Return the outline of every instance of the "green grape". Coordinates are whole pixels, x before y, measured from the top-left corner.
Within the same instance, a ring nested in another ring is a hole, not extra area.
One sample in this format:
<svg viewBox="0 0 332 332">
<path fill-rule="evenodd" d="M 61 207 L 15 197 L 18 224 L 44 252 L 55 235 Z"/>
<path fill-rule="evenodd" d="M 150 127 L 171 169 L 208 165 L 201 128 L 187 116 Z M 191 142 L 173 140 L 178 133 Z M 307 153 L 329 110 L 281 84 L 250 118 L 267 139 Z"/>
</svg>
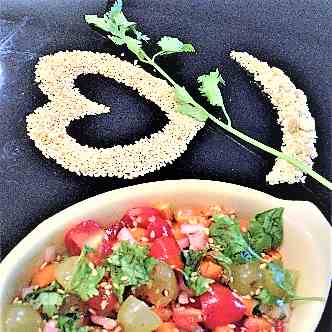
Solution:
<svg viewBox="0 0 332 332">
<path fill-rule="evenodd" d="M 6 332 L 39 332 L 42 325 L 42 320 L 39 313 L 33 309 L 31 305 L 27 304 L 10 304 L 6 313 L 5 324 Z"/>
<path fill-rule="evenodd" d="M 76 267 L 76 264 L 79 258 L 78 256 L 72 256 L 67 258 L 62 262 L 57 265 L 55 272 L 55 277 L 57 281 L 63 288 L 68 289 L 74 272 Z"/>
<path fill-rule="evenodd" d="M 260 262 L 254 262 L 238 265 L 234 265 L 231 267 L 232 275 L 232 281 L 230 286 L 237 291 L 240 295 L 248 295 L 251 291 L 256 292 L 257 288 L 263 286 L 263 272 L 260 268 Z"/>
</svg>

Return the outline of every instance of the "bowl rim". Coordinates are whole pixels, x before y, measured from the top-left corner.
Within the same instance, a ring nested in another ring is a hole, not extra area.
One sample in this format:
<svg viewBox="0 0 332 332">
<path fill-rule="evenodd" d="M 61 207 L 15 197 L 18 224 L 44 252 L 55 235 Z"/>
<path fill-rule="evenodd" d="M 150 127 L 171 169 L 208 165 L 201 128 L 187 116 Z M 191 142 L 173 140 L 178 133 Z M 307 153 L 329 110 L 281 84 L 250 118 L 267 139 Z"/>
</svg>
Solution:
<svg viewBox="0 0 332 332">
<path fill-rule="evenodd" d="M 65 229 L 71 214 L 83 208 L 91 205 L 94 206 L 99 201 L 105 201 L 111 196 L 116 195 L 117 199 L 121 200 L 121 196 L 125 197 L 139 190 L 152 191 L 163 186 L 163 190 L 167 191 L 167 187 L 171 188 L 180 183 L 186 185 L 186 190 L 190 190 L 190 187 L 194 187 L 198 185 L 217 185 L 224 188 L 225 191 L 232 191 L 236 194 L 254 194 L 257 199 L 266 201 L 271 199 L 282 206 L 286 207 L 299 207 L 302 209 L 309 209 L 315 212 L 316 217 L 314 221 L 308 220 L 308 228 L 310 225 L 315 229 L 319 229 L 324 232 L 328 232 L 332 241 L 332 227 L 317 207 L 313 203 L 306 201 L 289 200 L 281 199 L 266 193 L 240 185 L 224 182 L 211 180 L 189 179 L 179 179 L 177 180 L 165 180 L 138 184 L 108 191 L 80 201 L 64 209 L 44 220 L 38 225 L 20 241 L 17 244 L 4 258 L 0 264 L 0 288 L 2 288 L 7 284 L 9 275 L 19 261 L 25 256 L 25 252 L 31 248 L 31 241 L 40 238 L 40 234 L 51 234 L 56 232 L 60 229 Z M 324 310 L 326 300 L 317 319 L 316 326 L 317 326 Z M 332 255 L 330 255 L 330 266 L 329 273 L 332 277 Z M 56 218 L 58 222 L 53 222 Z M 330 282 L 329 287 L 332 287 Z"/>
</svg>

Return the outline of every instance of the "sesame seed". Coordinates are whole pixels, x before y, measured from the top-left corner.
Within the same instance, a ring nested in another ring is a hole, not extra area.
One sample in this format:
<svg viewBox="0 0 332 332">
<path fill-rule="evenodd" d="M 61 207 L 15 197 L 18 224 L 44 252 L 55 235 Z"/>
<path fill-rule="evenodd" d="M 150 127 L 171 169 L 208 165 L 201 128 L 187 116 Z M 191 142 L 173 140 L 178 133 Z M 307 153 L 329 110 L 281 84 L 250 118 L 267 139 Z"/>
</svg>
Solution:
<svg viewBox="0 0 332 332">
<path fill-rule="evenodd" d="M 189 300 L 191 303 L 195 303 L 196 301 L 194 298 L 190 297 Z"/>
<path fill-rule="evenodd" d="M 165 295 L 167 297 L 169 294 L 169 292 L 166 288 L 165 291 L 164 289 L 162 293 L 164 297 Z"/>
<path fill-rule="evenodd" d="M 141 240 L 143 242 L 149 242 L 149 239 L 146 237 L 142 237 Z"/>
<path fill-rule="evenodd" d="M 127 281 L 128 280 L 128 276 L 123 276 L 122 278 L 121 276 L 121 281 Z"/>
<path fill-rule="evenodd" d="M 46 158 L 51 158 L 64 168 L 79 175 L 96 177 L 115 176 L 120 178 L 131 179 L 156 171 L 177 159 L 187 148 L 189 143 L 200 129 L 204 126 L 204 122 L 200 122 L 176 111 L 177 105 L 174 89 L 165 81 L 153 76 L 145 71 L 140 67 L 109 54 L 84 51 L 67 51 L 41 57 L 36 66 L 36 81 L 41 89 L 48 97 L 50 101 L 43 106 L 38 108 L 27 117 L 27 127 L 28 135 Z M 168 116 L 169 122 L 161 130 L 147 137 L 139 139 L 135 143 L 122 146 L 118 145 L 110 148 L 97 148 L 79 144 L 75 139 L 68 135 L 66 129 L 72 121 L 88 115 L 102 114 L 111 112 L 111 108 L 92 101 L 83 96 L 75 86 L 75 80 L 80 74 L 99 74 L 113 79 L 127 86 L 137 90 L 138 94 L 155 103 Z"/>
<path fill-rule="evenodd" d="M 214 241 L 213 238 L 208 238 L 208 242 L 211 244 L 213 244 Z"/>
<path fill-rule="evenodd" d="M 44 269 L 48 264 L 49 263 L 45 262 L 40 266 L 40 270 Z"/>
<path fill-rule="evenodd" d="M 156 237 L 155 231 L 153 229 L 150 233 L 150 238 L 152 239 Z"/>
<path fill-rule="evenodd" d="M 315 127 L 315 121 L 311 115 L 309 109 L 307 102 L 307 98 L 302 90 L 296 88 L 288 76 L 281 70 L 275 67 L 271 67 L 265 62 L 259 60 L 245 52 L 238 52 L 232 51 L 230 55 L 232 59 L 239 63 L 242 67 L 254 76 L 254 80 L 261 85 L 265 94 L 269 97 L 272 104 L 278 112 L 278 122 L 281 126 L 282 133 L 283 133 L 281 150 L 285 153 L 293 156 L 308 166 L 312 168 L 314 159 L 318 156 L 315 146 L 317 138 Z M 288 183 L 305 182 L 305 175 L 298 168 L 281 159 L 277 159 L 273 168 L 266 178 L 269 184 Z"/>
</svg>

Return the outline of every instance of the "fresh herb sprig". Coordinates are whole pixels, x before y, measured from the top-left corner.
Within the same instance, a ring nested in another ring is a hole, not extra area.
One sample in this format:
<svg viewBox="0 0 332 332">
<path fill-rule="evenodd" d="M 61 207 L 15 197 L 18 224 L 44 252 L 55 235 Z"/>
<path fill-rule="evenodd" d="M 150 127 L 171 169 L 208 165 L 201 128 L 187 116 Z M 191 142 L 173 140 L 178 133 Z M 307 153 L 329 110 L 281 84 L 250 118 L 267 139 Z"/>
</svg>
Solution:
<svg viewBox="0 0 332 332">
<path fill-rule="evenodd" d="M 185 44 L 176 38 L 165 36 L 157 43 L 161 50 L 151 57 L 143 50 L 143 42 L 150 39 L 136 29 L 136 23 L 128 21 L 122 10 L 123 5 L 122 0 L 117 0 L 110 10 L 101 17 L 94 15 L 86 15 L 85 19 L 87 23 L 93 25 L 107 33 L 107 37 L 117 45 L 124 45 L 137 56 L 138 60 L 153 67 L 162 76 L 174 87 L 176 97 L 179 102 L 178 111 L 199 121 L 205 122 L 209 119 L 227 132 L 248 143 L 280 159 L 284 160 L 316 180 L 328 189 L 332 190 L 332 183 L 327 179 L 316 172 L 309 166 L 292 156 L 277 150 L 251 137 L 236 129 L 232 125 L 231 120 L 225 108 L 219 86 L 220 83 L 225 84 L 218 71 L 211 72 L 198 78 L 198 82 L 200 86 L 199 90 L 203 96 L 207 98 L 211 105 L 220 107 L 223 112 L 226 119 L 226 123 L 210 113 L 192 98 L 185 88 L 177 84 L 155 61 L 157 57 L 177 53 L 183 53 L 194 52 L 194 47 L 190 44 Z"/>
</svg>

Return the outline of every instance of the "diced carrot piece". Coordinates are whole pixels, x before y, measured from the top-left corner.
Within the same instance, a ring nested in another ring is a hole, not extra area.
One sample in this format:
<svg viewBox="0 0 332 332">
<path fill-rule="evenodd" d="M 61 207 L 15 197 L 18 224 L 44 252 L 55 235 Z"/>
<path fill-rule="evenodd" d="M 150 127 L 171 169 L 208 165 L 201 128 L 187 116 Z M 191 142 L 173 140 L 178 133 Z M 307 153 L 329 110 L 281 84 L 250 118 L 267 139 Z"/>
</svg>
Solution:
<svg viewBox="0 0 332 332">
<path fill-rule="evenodd" d="M 215 280 L 219 279 L 222 275 L 223 271 L 222 267 L 210 261 L 204 261 L 200 264 L 200 268 L 199 268 L 201 275 L 207 278 L 210 278 Z"/>
<path fill-rule="evenodd" d="M 172 316 L 172 310 L 170 308 L 166 307 L 155 307 L 153 310 L 160 318 L 162 321 L 166 322 L 170 320 Z"/>
<path fill-rule="evenodd" d="M 243 218 L 239 220 L 240 225 L 240 229 L 242 232 L 246 232 L 248 230 L 250 221 L 249 219 L 243 219 Z"/>
<path fill-rule="evenodd" d="M 144 228 L 136 227 L 138 228 L 134 228 L 130 229 L 130 231 L 136 241 L 141 241 L 143 237 L 146 237 L 146 230 Z"/>
<path fill-rule="evenodd" d="M 57 264 L 55 263 L 51 263 L 40 269 L 33 275 L 31 283 L 34 286 L 38 286 L 41 288 L 46 286 L 53 282 L 55 279 L 55 269 Z"/>
<path fill-rule="evenodd" d="M 173 322 L 166 322 L 162 323 L 156 331 L 157 332 L 176 332 L 180 331 L 178 330 Z"/>
<path fill-rule="evenodd" d="M 248 316 L 252 316 L 253 314 L 253 310 L 257 302 L 256 302 L 251 298 L 242 298 L 242 302 L 244 303 L 245 307 L 245 315 Z"/>
</svg>

